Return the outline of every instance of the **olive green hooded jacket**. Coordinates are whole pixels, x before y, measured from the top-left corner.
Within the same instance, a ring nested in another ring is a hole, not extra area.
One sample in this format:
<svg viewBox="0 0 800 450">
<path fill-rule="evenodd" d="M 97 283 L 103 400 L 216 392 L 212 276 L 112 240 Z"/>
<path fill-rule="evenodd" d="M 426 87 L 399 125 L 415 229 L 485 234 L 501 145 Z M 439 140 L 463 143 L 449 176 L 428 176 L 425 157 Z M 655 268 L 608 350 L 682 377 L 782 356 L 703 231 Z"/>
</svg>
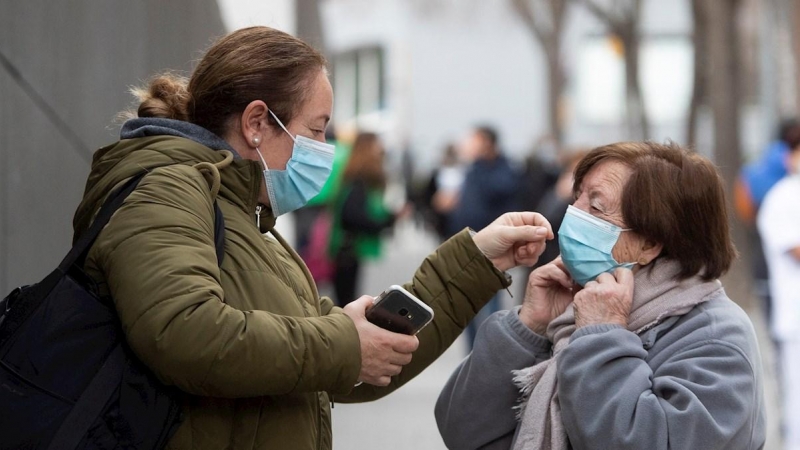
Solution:
<svg viewBox="0 0 800 450">
<path fill-rule="evenodd" d="M 172 136 L 154 136 L 123 140 L 97 151 L 74 225 L 76 237 L 86 230 L 108 193 L 129 178 L 143 171 L 150 172 L 123 204 L 97 239 L 87 258 L 86 271 L 113 298 L 127 341 L 134 352 L 163 382 L 184 391 L 182 406 L 185 419 L 167 447 L 171 449 L 332 449 L 330 403 L 369 401 L 383 396 L 402 386 L 436 359 L 453 342 L 478 309 L 508 282 L 476 248 L 467 231 L 457 235 L 424 261 L 407 287 L 435 310 L 435 320 L 419 334 L 420 346 L 409 365 L 384 388 L 364 384 L 354 389 L 360 370 L 360 341 L 353 322 L 327 298 L 320 298 L 304 263 L 273 228 L 275 219 L 266 207 L 257 221 L 257 198 L 263 177 L 260 164 L 244 159 L 230 160 L 230 153 L 213 150 L 190 139 Z M 214 244 L 214 197 L 225 215 L 225 258 L 220 268 L 217 263 Z"/>
</svg>

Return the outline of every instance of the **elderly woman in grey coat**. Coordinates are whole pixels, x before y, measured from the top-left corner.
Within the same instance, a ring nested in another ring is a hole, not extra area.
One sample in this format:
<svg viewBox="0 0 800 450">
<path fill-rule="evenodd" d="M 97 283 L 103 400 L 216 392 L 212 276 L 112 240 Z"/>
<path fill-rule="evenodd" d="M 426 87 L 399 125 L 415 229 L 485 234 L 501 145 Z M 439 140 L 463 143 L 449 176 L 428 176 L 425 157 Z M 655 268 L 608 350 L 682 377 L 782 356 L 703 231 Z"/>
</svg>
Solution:
<svg viewBox="0 0 800 450">
<path fill-rule="evenodd" d="M 522 307 L 497 313 L 480 328 L 473 351 L 452 375 L 439 398 L 434 412 L 444 441 L 450 449 L 661 449 L 746 450 L 762 448 L 765 438 L 761 359 L 752 325 L 745 313 L 728 298 L 718 279 L 726 271 L 737 254 L 731 242 L 722 181 L 714 166 L 705 158 L 676 146 L 647 143 L 617 143 L 592 150 L 575 170 L 574 199 L 558 232 L 561 257 L 531 273 Z"/>
</svg>

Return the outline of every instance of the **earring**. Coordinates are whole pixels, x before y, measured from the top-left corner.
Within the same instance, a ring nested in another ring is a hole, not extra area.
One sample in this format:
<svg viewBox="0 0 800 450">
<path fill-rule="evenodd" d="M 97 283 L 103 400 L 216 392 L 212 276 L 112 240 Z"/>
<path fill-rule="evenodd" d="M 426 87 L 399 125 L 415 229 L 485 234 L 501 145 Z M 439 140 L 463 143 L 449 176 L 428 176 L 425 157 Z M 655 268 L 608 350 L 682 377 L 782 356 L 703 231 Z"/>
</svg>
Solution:
<svg viewBox="0 0 800 450">
<path fill-rule="evenodd" d="M 252 141 L 255 146 L 258 146 L 260 141 L 260 138 L 256 137 L 253 137 Z"/>
</svg>

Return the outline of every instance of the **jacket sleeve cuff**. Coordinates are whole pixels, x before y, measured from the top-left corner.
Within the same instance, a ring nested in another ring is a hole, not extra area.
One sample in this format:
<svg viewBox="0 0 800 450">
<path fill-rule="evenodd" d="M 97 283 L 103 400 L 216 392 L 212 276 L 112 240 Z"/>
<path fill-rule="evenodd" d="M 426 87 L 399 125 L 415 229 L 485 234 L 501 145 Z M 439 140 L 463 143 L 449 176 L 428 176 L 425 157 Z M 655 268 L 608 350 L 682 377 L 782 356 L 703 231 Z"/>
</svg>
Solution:
<svg viewBox="0 0 800 450">
<path fill-rule="evenodd" d="M 350 317 L 343 313 L 340 308 L 334 307 L 326 317 L 335 323 L 340 332 L 339 336 L 331 339 L 338 342 L 335 348 L 331 347 L 332 353 L 328 359 L 332 361 L 338 361 L 339 370 L 336 370 L 337 374 L 328 388 L 329 393 L 337 395 L 341 395 L 349 393 L 353 388 L 357 382 L 361 369 L 361 353 L 360 340 L 355 325 Z"/>
<path fill-rule="evenodd" d="M 500 290 L 509 286 L 510 282 L 503 273 L 496 269 L 475 244 L 466 228 L 444 243 L 422 263 L 410 284 L 405 287 L 415 293 L 419 298 L 433 307 L 436 312 L 434 322 L 441 320 L 440 313 L 449 317 L 460 329 L 464 328 L 479 310 Z M 437 307 L 442 310 L 437 312 Z"/>
<path fill-rule="evenodd" d="M 522 306 L 516 306 L 504 317 L 504 321 L 509 330 L 515 335 L 520 342 L 526 344 L 529 348 L 537 353 L 549 353 L 552 346 L 551 342 L 545 337 L 534 332 L 519 319 L 519 311 Z"/>
</svg>

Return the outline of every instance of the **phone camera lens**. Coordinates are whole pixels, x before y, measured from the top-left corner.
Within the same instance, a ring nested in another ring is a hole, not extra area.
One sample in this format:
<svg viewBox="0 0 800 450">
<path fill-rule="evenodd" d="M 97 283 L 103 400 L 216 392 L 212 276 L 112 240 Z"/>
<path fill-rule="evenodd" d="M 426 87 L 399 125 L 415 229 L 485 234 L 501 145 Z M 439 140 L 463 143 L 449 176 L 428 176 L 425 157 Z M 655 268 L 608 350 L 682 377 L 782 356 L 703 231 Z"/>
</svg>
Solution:
<svg viewBox="0 0 800 450">
<path fill-rule="evenodd" d="M 403 316 L 407 316 L 409 312 L 406 308 L 401 308 L 398 312 L 399 315 Z"/>
</svg>

